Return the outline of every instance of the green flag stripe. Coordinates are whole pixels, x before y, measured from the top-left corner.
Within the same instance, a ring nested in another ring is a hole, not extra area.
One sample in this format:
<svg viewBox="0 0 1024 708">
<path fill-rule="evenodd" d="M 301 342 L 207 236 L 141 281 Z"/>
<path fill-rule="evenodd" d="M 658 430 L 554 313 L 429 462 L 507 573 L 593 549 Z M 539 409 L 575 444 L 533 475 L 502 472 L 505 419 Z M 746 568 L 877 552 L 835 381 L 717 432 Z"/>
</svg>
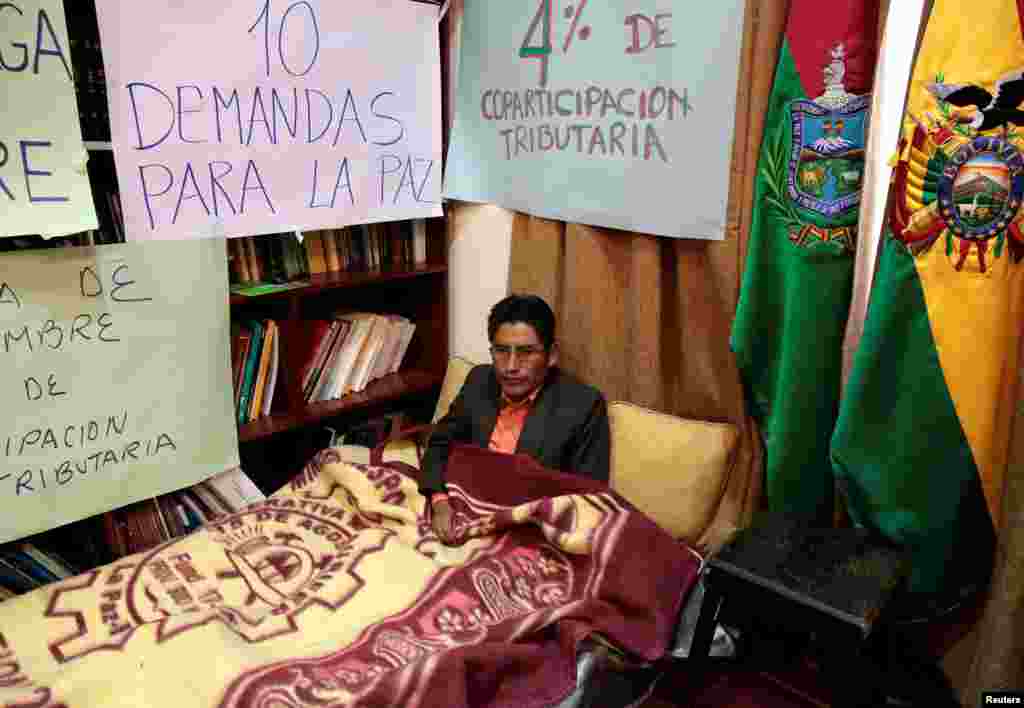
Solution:
<svg viewBox="0 0 1024 708">
<path fill-rule="evenodd" d="M 869 317 L 855 359 L 832 444 L 835 471 L 855 522 L 877 529 L 896 542 L 907 544 L 913 555 L 910 591 L 931 594 L 956 593 L 987 578 L 995 538 L 976 466 L 947 387 L 932 334 L 922 287 L 910 252 L 887 234 L 883 238 L 882 252 L 872 294 Z"/>
<path fill-rule="evenodd" d="M 824 222 L 794 208 L 785 187 L 792 137 L 789 102 L 805 98 L 787 43 L 783 44 L 770 101 L 755 190 L 755 206 L 745 273 L 730 342 L 745 381 L 752 414 L 763 432 L 766 450 L 766 493 L 771 510 L 787 511 L 820 521 L 830 521 L 833 503 L 833 483 L 828 444 L 837 414 L 841 371 L 841 348 L 851 293 L 853 261 L 839 242 L 820 242 L 801 247 L 790 241 L 790 232 L 807 224 Z"/>
</svg>

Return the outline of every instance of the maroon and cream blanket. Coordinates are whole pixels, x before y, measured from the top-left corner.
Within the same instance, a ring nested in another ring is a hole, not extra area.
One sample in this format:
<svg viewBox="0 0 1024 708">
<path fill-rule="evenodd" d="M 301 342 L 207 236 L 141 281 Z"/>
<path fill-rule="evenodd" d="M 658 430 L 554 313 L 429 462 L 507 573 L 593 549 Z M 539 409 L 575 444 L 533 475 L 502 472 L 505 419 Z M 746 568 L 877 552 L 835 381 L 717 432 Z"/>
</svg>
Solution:
<svg viewBox="0 0 1024 708">
<path fill-rule="evenodd" d="M 397 464 L 379 467 L 344 463 L 331 449 L 320 454 L 294 482 L 262 503 L 158 548 L 0 604 L 0 702 L 1 706 L 95 708 L 102 706 L 296 708 L 364 706 L 526 707 L 554 705 L 575 688 L 575 656 L 583 638 L 598 637 L 641 661 L 655 661 L 665 653 L 681 605 L 696 579 L 702 560 L 602 485 L 545 470 L 526 458 L 463 447 L 453 452 L 449 475 L 456 524 L 464 544 L 455 548 L 441 546 L 432 532 L 410 468 Z"/>
</svg>

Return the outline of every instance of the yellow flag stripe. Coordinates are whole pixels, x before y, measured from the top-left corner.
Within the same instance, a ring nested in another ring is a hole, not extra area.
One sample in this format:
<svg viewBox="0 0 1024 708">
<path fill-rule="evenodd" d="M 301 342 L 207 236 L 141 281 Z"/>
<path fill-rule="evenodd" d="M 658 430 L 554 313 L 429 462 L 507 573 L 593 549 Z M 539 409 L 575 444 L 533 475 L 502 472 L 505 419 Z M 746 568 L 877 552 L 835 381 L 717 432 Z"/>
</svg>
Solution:
<svg viewBox="0 0 1024 708">
<path fill-rule="evenodd" d="M 998 527 L 1017 378 L 1011 374 L 1019 369 L 1018 346 L 1024 315 L 1024 264 L 1013 263 L 1006 249 L 995 259 L 991 241 L 985 255 L 984 273 L 976 245 L 959 271 L 954 267 L 959 260 L 959 240 L 954 253 L 948 256 L 944 247 L 932 247 L 915 261 L 944 378 L 976 464 L 990 514 Z M 942 111 L 929 87 L 932 83 L 976 85 L 994 94 L 997 79 L 1024 66 L 1024 46 L 1016 0 L 946 0 L 935 4 L 915 66 L 906 106 L 908 114 L 942 122 Z M 929 155 L 912 149 L 910 163 L 926 167 Z M 921 190 L 907 194 L 907 203 L 914 211 Z M 911 136 L 912 120 L 904 123 L 904 136 Z M 969 26 L 984 27 L 984 31 L 964 31 Z M 1001 128 L 987 134 L 1001 136 Z"/>
</svg>

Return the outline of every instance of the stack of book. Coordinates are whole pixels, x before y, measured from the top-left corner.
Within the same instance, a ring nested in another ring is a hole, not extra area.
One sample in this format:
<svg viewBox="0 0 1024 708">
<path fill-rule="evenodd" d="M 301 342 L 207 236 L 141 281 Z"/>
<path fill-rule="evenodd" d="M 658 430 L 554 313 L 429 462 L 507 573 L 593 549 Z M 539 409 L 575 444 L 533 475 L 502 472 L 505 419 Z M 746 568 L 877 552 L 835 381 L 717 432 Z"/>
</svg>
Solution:
<svg viewBox="0 0 1024 708">
<path fill-rule="evenodd" d="M 254 321 L 232 323 L 231 345 L 233 378 L 236 410 L 238 423 L 243 424 L 269 415 L 277 386 L 280 356 L 280 329 L 274 320 Z"/>
<path fill-rule="evenodd" d="M 416 325 L 401 316 L 358 312 L 338 315 L 332 320 L 313 321 L 302 377 L 303 394 L 307 402 L 338 399 L 349 393 L 362 391 L 373 380 L 398 371 L 410 344 Z"/>
<path fill-rule="evenodd" d="M 125 556 L 145 551 L 174 538 L 186 535 L 204 525 L 239 511 L 251 504 L 264 500 L 265 496 L 240 468 L 233 468 L 191 487 L 142 501 L 25 539 L 0 546 L 0 601 L 34 590 L 47 584 L 72 577 Z M 75 538 L 74 544 L 66 542 L 70 538 Z"/>
<path fill-rule="evenodd" d="M 25 593 L 52 582 L 78 575 L 77 570 L 58 554 L 29 542 L 14 542 L 0 547 L 0 601 Z"/>
<path fill-rule="evenodd" d="M 117 558 L 147 550 L 171 539 L 186 535 L 206 524 L 242 510 L 249 505 L 264 500 L 265 496 L 240 468 L 233 468 L 189 488 L 132 504 L 104 515 L 105 540 Z"/>
<path fill-rule="evenodd" d="M 236 238 L 228 240 L 228 258 L 230 282 L 234 285 L 250 285 L 258 283 L 281 283 L 308 278 L 310 274 L 310 266 L 305 248 L 300 244 L 296 233 L 290 232 Z"/>
</svg>

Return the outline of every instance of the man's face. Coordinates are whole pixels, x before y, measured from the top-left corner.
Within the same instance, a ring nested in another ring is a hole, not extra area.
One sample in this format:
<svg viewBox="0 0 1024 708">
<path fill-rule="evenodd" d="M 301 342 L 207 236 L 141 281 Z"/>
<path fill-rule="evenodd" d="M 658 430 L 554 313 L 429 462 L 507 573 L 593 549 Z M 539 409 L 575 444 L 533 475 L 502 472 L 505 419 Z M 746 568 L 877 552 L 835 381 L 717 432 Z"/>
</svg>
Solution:
<svg viewBox="0 0 1024 708">
<path fill-rule="evenodd" d="M 556 363 L 558 357 L 553 346 L 551 351 L 545 350 L 543 343 L 532 326 L 521 322 L 503 324 L 497 330 L 491 343 L 492 354 L 498 381 L 505 396 L 512 401 L 519 401 L 525 398 L 542 384 L 549 368 Z"/>
</svg>

